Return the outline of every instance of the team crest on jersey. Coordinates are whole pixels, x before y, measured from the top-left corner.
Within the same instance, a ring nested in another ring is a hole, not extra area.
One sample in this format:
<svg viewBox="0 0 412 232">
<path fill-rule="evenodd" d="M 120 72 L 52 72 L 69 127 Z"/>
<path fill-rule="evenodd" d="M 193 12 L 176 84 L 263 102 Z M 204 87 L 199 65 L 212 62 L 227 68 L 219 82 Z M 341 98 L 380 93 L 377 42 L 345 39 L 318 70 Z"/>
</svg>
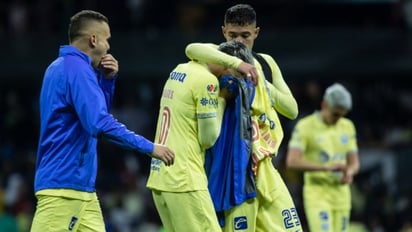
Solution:
<svg viewBox="0 0 412 232">
<path fill-rule="evenodd" d="M 234 220 L 234 230 L 246 230 L 248 228 L 247 217 L 245 216 L 238 216 L 240 217 L 235 217 Z"/>
<path fill-rule="evenodd" d="M 215 94 L 217 91 L 219 87 L 217 86 L 219 85 L 210 84 L 208 85 L 207 86 L 207 91 L 211 94 Z"/>
<path fill-rule="evenodd" d="M 340 138 L 342 144 L 347 144 L 349 141 L 349 139 L 347 135 L 346 134 L 342 134 Z"/>
</svg>

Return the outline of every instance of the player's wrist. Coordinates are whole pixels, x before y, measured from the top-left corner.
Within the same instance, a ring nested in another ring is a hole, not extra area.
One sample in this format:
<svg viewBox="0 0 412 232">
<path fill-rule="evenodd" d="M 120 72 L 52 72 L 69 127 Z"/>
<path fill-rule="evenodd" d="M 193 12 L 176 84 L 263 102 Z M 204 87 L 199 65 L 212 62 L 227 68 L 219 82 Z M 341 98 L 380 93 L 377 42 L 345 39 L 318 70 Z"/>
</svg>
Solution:
<svg viewBox="0 0 412 232">
<path fill-rule="evenodd" d="M 330 165 L 322 164 L 321 163 L 320 170 L 323 171 L 332 171 L 332 169 Z"/>
</svg>

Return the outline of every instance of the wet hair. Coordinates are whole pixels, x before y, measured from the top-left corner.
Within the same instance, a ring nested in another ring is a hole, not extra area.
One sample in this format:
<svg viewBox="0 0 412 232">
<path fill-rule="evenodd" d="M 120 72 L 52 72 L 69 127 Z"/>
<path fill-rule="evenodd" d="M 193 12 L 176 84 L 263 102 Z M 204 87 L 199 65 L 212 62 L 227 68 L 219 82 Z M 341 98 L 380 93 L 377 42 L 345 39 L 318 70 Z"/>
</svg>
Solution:
<svg viewBox="0 0 412 232">
<path fill-rule="evenodd" d="M 107 17 L 100 13 L 95 11 L 89 10 L 82 10 L 71 17 L 68 32 L 68 38 L 70 43 L 75 40 L 76 40 L 77 37 L 82 36 L 82 30 L 84 30 L 87 26 L 90 21 L 104 22 L 109 23 Z"/>
<path fill-rule="evenodd" d="M 251 64 L 255 63 L 254 62 L 253 56 L 251 52 L 246 45 L 240 42 L 235 40 L 231 40 L 231 41 L 221 43 L 217 49 L 225 53 L 239 58 L 245 62 Z"/>
<path fill-rule="evenodd" d="M 347 89 L 342 85 L 339 83 L 335 83 L 327 88 L 324 95 L 324 99 L 331 108 L 341 107 L 342 108 L 347 110 L 351 110 L 352 106 L 352 99 L 351 95 Z"/>
<path fill-rule="evenodd" d="M 231 24 L 242 26 L 248 25 L 256 23 L 256 13 L 255 11 L 250 5 L 246 4 L 237 4 L 227 9 L 224 18 L 224 25 Z"/>
</svg>

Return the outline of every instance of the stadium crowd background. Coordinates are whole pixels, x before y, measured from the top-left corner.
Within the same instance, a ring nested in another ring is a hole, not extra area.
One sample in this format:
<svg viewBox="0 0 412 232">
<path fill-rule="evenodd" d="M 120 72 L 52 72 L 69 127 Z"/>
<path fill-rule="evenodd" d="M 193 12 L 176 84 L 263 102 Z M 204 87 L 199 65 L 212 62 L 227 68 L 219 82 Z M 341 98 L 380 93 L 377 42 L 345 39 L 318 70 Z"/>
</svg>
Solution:
<svg viewBox="0 0 412 232">
<path fill-rule="evenodd" d="M 282 0 L 256 0 L 250 2 L 257 12 L 261 33 L 255 44 L 255 50 L 270 53 L 277 61 L 298 102 L 301 117 L 318 109 L 324 87 L 336 81 L 342 82 L 353 93 L 354 107 L 349 117 L 353 119 L 358 130 L 361 170 L 353 186 L 353 223 L 370 231 L 412 231 L 412 183 L 409 178 L 412 165 L 412 87 L 408 85 L 412 72 L 412 0 L 305 0 L 288 1 Z M 226 8 L 240 2 L 217 0 L 180 1 L 140 0 L 79 0 L 75 1 L 21 0 L 1 0 L 0 5 L 0 183 L 0 232 L 15 222 L 20 230 L 28 232 L 36 203 L 32 187 L 38 134 L 38 97 L 43 73 L 48 64 L 57 56 L 58 45 L 67 43 L 67 25 L 70 16 L 81 9 L 91 9 L 99 11 L 108 16 L 112 30 L 111 51 L 120 62 L 120 73 L 112 113 L 131 129 L 153 140 L 159 97 L 167 74 L 177 63 L 185 61 L 184 48 L 188 42 L 223 42 L 220 28 Z M 149 231 L 159 231 L 160 224 L 150 193 L 145 187 L 150 161 L 146 155 L 129 152 L 103 141 L 99 143 L 100 163 L 97 189 L 108 226 L 108 231 L 116 232 Z M 285 148 L 295 122 L 282 119 L 286 136 L 275 164 L 280 169 L 295 200 L 303 223 L 305 223 L 301 198 L 301 174 L 284 169 Z"/>
</svg>

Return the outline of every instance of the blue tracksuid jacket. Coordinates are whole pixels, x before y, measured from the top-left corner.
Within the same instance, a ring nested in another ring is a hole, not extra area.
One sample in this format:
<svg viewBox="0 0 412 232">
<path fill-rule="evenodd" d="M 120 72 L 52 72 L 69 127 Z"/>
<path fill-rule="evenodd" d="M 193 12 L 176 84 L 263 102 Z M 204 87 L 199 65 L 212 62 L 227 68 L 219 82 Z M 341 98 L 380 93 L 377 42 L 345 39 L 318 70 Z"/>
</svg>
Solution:
<svg viewBox="0 0 412 232">
<path fill-rule="evenodd" d="M 250 109 L 254 96 L 254 88 L 252 83 L 244 80 L 228 76 L 225 76 L 220 79 L 220 85 L 225 86 L 228 80 L 233 80 L 233 84 L 230 86 L 229 91 L 236 95 L 234 101 L 228 101 L 224 113 L 222 123 L 221 132 L 217 140 L 213 146 L 206 151 L 205 169 L 208 179 L 208 188 L 211 195 L 220 225 L 224 227 L 224 211 L 241 204 L 245 201 L 250 198 L 256 197 L 256 189 L 253 170 L 252 169 L 251 145 L 252 135 L 252 126 L 250 114 Z"/>
<path fill-rule="evenodd" d="M 60 47 L 58 58 L 51 63 L 45 72 L 40 95 L 40 134 L 36 162 L 36 169 L 34 185 L 35 192 L 45 189 L 71 189 L 88 192 L 95 192 L 95 183 L 97 172 L 97 138 L 103 138 L 125 148 L 144 153 L 153 153 L 153 143 L 129 130 L 121 123 L 116 120 L 109 112 L 113 96 L 115 79 L 109 80 L 105 79 L 100 72 L 95 70 L 92 66 L 90 57 L 73 46 L 65 45 Z"/>
</svg>

